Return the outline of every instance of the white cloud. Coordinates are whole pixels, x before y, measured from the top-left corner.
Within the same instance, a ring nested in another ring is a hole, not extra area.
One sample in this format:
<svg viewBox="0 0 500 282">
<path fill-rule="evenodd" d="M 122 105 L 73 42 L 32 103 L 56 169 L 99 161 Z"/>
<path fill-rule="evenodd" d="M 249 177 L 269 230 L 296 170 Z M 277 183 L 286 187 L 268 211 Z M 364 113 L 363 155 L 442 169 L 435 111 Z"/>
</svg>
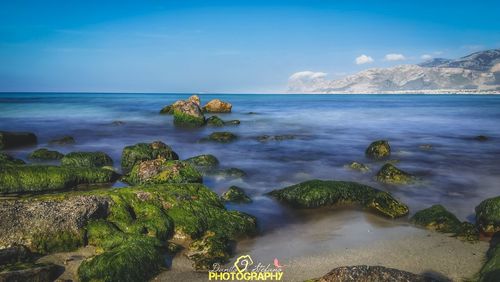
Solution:
<svg viewBox="0 0 500 282">
<path fill-rule="evenodd" d="M 289 80 L 294 81 L 300 80 L 304 81 L 311 80 L 323 79 L 325 78 L 327 74 L 323 72 L 322 72 L 302 71 L 301 72 L 297 72 L 293 74 L 289 77 Z"/>
<path fill-rule="evenodd" d="M 433 58 L 433 56 L 429 54 L 423 54 L 421 57 L 422 60 L 429 60 Z"/>
<path fill-rule="evenodd" d="M 388 61 L 399 61 L 406 60 L 406 57 L 402 54 L 398 54 L 393 53 L 385 55 L 385 60 Z"/>
<path fill-rule="evenodd" d="M 358 57 L 355 59 L 355 63 L 359 65 L 364 64 L 370 63 L 374 62 L 374 59 L 372 57 L 362 54 L 362 55 Z"/>
</svg>

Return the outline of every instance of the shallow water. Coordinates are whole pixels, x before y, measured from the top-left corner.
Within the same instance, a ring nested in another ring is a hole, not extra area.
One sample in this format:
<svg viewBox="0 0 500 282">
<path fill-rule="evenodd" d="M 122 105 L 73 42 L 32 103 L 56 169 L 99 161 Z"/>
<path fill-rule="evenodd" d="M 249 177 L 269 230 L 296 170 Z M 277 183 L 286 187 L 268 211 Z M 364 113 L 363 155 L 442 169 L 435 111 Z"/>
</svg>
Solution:
<svg viewBox="0 0 500 282">
<path fill-rule="evenodd" d="M 440 95 L 221 95 L 201 95 L 202 103 L 216 97 L 233 103 L 233 113 L 220 115 L 224 120 L 241 119 L 241 125 L 222 128 L 183 129 L 175 128 L 170 115 L 159 115 L 158 111 L 164 106 L 189 95 L 161 94 L 65 94 L 2 93 L 0 97 L 0 130 L 27 131 L 35 132 L 39 138 L 39 147 L 46 147 L 49 140 L 66 135 L 74 136 L 77 142 L 74 146 L 54 147 L 64 153 L 72 151 L 104 151 L 111 155 L 118 168 L 123 147 L 137 143 L 160 140 L 172 146 L 182 159 L 205 153 L 214 154 L 220 161 L 222 167 L 237 167 L 248 172 L 248 178 L 236 180 L 205 178 L 204 183 L 219 194 L 233 184 L 243 187 L 253 199 L 253 203 L 244 205 L 229 204 L 227 208 L 242 210 L 257 216 L 263 233 L 272 233 L 274 229 L 300 221 L 302 217 L 263 195 L 268 191 L 314 178 L 358 181 L 390 192 L 409 205 L 411 213 L 437 203 L 442 204 L 462 219 L 473 220 L 474 207 L 484 199 L 500 194 L 500 96 Z M 421 177 L 422 181 L 415 185 L 399 187 L 381 185 L 372 178 L 382 163 L 369 161 L 364 156 L 364 150 L 373 140 L 388 139 L 393 150 L 392 159 L 399 160 L 397 166 Z M 199 140 L 212 132 L 221 130 L 234 132 L 239 137 L 237 141 L 229 144 L 200 143 Z M 346 169 L 344 165 L 355 160 L 369 164 L 373 172 L 364 174 Z M 262 135 L 285 135 L 296 135 L 292 140 L 260 142 L 255 137 Z M 23 160 L 35 147 L 9 151 Z M 490 140 L 483 142 L 473 140 L 476 135 L 486 135 Z M 432 144 L 432 150 L 420 150 L 420 144 Z M 126 122 L 122 125 L 112 125 L 117 120 Z M 376 224 L 369 224 L 375 228 L 381 228 Z"/>
</svg>

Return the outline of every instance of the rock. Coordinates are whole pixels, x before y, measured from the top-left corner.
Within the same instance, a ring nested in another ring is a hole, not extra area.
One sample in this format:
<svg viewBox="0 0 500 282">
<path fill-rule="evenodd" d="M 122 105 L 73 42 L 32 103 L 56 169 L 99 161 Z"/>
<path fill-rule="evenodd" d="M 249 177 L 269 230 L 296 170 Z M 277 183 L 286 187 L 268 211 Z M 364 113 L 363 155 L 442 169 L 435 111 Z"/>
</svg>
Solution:
<svg viewBox="0 0 500 282">
<path fill-rule="evenodd" d="M 130 146 L 125 147 L 122 152 L 121 163 L 122 170 L 126 173 L 131 170 L 134 165 L 139 162 L 144 161 L 157 159 L 174 160 L 179 160 L 178 154 L 173 151 L 171 147 L 167 145 L 160 141 L 156 141 L 151 143 L 140 143 Z"/>
<path fill-rule="evenodd" d="M 1 152 L 0 153 L 0 166 L 5 165 L 21 165 L 26 163 L 23 160 L 17 159 L 5 153 Z"/>
<path fill-rule="evenodd" d="M 6 281 L 10 282 L 25 281 L 48 282 L 52 282 L 60 275 L 61 271 L 61 267 L 53 264 L 35 264 L 32 263 L 28 264 L 21 264 L 18 266 L 16 265 L 0 272 L 0 281 Z"/>
<path fill-rule="evenodd" d="M 0 268 L 1 270 L 1 266 L 8 264 L 14 264 L 16 263 L 30 260 L 32 257 L 32 255 L 28 248 L 22 245 L 13 245 L 13 246 L 6 248 L 0 249 Z"/>
<path fill-rule="evenodd" d="M 217 116 L 212 116 L 207 119 L 207 125 L 210 126 L 221 127 L 225 125 L 224 121 Z"/>
<path fill-rule="evenodd" d="M 64 156 L 61 160 L 61 164 L 65 166 L 78 167 L 94 167 L 113 166 L 113 160 L 106 154 L 102 152 L 73 152 Z"/>
<path fill-rule="evenodd" d="M 257 139 L 259 142 L 278 141 L 290 140 L 295 139 L 295 136 L 293 135 L 275 135 L 277 136 L 261 135 L 263 136 L 258 136 Z"/>
<path fill-rule="evenodd" d="M 203 237 L 199 239 L 194 241 L 190 244 L 189 249 L 186 255 L 189 259 L 193 261 L 193 268 L 196 270 L 202 270 L 206 271 L 212 269 L 214 263 L 226 262 L 230 257 L 229 253 L 230 251 L 228 239 L 223 235 L 208 231 Z"/>
<path fill-rule="evenodd" d="M 209 101 L 203 108 L 204 111 L 210 113 L 227 113 L 231 112 L 232 106 L 230 103 L 221 101 L 222 100 L 216 99 L 212 99 L 214 100 Z"/>
<path fill-rule="evenodd" d="M 379 160 L 384 159 L 390 156 L 391 150 L 389 143 L 385 140 L 379 140 L 370 144 L 368 148 L 366 149 L 365 154 L 367 157 L 372 159 Z"/>
<path fill-rule="evenodd" d="M 36 145 L 37 143 L 37 138 L 35 134 L 28 132 L 14 132 L 0 131 L 0 150 L 3 149 L 13 148 L 25 146 Z"/>
<path fill-rule="evenodd" d="M 359 171 L 363 173 L 367 173 L 367 172 L 371 171 L 369 167 L 366 165 L 365 164 L 354 161 L 349 164 L 345 166 L 351 169 Z"/>
<path fill-rule="evenodd" d="M 50 141 L 49 142 L 50 145 L 71 145 L 76 143 L 74 138 L 71 136 L 63 136 L 62 138 L 54 139 Z"/>
<path fill-rule="evenodd" d="M 426 151 L 429 151 L 433 149 L 433 146 L 430 144 L 421 144 L 420 146 L 419 144 L 419 149 Z"/>
<path fill-rule="evenodd" d="M 219 164 L 219 163 L 218 159 L 214 156 L 209 154 L 204 154 L 206 155 L 201 155 L 190 158 L 185 160 L 185 162 L 189 163 L 197 168 L 199 171 L 204 172 L 212 170 L 216 168 Z"/>
<path fill-rule="evenodd" d="M 199 106 L 201 106 L 201 102 L 199 96 L 197 95 L 194 95 L 190 96 L 187 100 L 187 101 L 197 104 Z"/>
<path fill-rule="evenodd" d="M 59 160 L 63 158 L 64 156 L 64 154 L 60 153 L 61 152 L 49 150 L 45 148 L 41 148 L 36 150 L 29 155 L 29 159 L 38 160 Z"/>
<path fill-rule="evenodd" d="M 174 125 L 184 127 L 199 127 L 205 125 L 205 118 L 198 104 L 190 101 L 185 101 L 179 100 L 172 105 L 172 112 L 174 116 Z"/>
<path fill-rule="evenodd" d="M 277 190 L 273 190 L 268 194 L 279 200 L 287 203 L 294 207 L 301 208 L 315 208 L 325 206 L 333 206 L 349 204 L 360 206 L 387 217 L 394 218 L 401 217 L 407 214 L 409 210 L 407 206 L 393 198 L 391 194 L 356 182 L 311 180 Z"/>
<path fill-rule="evenodd" d="M 114 182 L 117 178 L 117 174 L 109 170 L 97 168 L 78 168 L 40 165 L 18 166 L 5 166 L 0 169 L 0 194 L 9 193 L 25 193 L 53 191 L 70 189 L 83 184 L 102 184 Z"/>
<path fill-rule="evenodd" d="M 357 265 L 359 266 L 349 266 L 339 267 L 334 269 L 324 276 L 318 279 L 314 279 L 311 281 L 320 282 L 368 282 L 391 281 L 426 282 L 431 282 L 438 281 L 431 278 L 396 269 L 379 266 Z"/>
<path fill-rule="evenodd" d="M 236 168 L 228 168 L 226 169 L 220 169 L 208 171 L 207 174 L 211 176 L 225 178 L 242 178 L 247 176 L 247 175 L 243 170 Z"/>
<path fill-rule="evenodd" d="M 236 140 L 237 138 L 238 137 L 234 134 L 230 132 L 214 132 L 208 136 L 205 140 L 223 143 L 228 143 Z"/>
<path fill-rule="evenodd" d="M 125 123 L 124 121 L 116 120 L 117 121 L 113 121 L 111 124 L 115 126 L 121 126 L 125 124 Z"/>
<path fill-rule="evenodd" d="M 247 196 L 243 189 L 239 187 L 235 186 L 231 186 L 226 192 L 222 194 L 221 198 L 222 200 L 227 202 L 244 203 L 248 203 L 252 202 L 251 198 Z"/>
<path fill-rule="evenodd" d="M 476 278 L 478 282 L 493 282 L 498 281 L 498 277 L 500 277 L 500 233 L 496 233 L 490 242 L 490 247 L 486 254 L 486 260 L 484 264 L 479 272 L 478 279 Z"/>
<path fill-rule="evenodd" d="M 478 141 L 482 142 L 490 140 L 489 139 L 489 137 L 482 135 L 480 135 L 473 138 L 477 141 Z"/>
<path fill-rule="evenodd" d="M 157 160 L 143 161 L 134 165 L 130 173 L 125 177 L 125 181 L 132 184 L 143 184 L 147 183 L 151 184 L 174 183 L 202 183 L 202 175 L 193 166 L 186 162 L 180 161 L 168 161 L 164 159 L 155 159 Z"/>
<path fill-rule="evenodd" d="M 83 228 L 89 220 L 107 216 L 108 208 L 108 200 L 104 197 L 89 195 L 82 195 L 60 200 L 56 198 L 43 200 L 22 199 L 16 200 L 4 200 L 0 202 L 0 213 L 3 215 L 0 218 L 0 248 L 7 248 L 16 245 L 24 245 L 34 252 L 43 254 L 56 251 L 68 251 L 83 245 L 85 232 L 83 232 Z"/>
<path fill-rule="evenodd" d="M 240 123 L 240 120 L 227 120 L 229 121 L 224 121 L 224 125 L 227 125 L 225 126 L 229 125 L 231 126 L 240 125 L 241 121 Z"/>
<path fill-rule="evenodd" d="M 483 201 L 475 208 L 476 214 L 476 224 L 481 232 L 487 235 L 492 235 L 495 233 L 500 231 L 500 196 L 496 197 L 490 198 Z"/>
<path fill-rule="evenodd" d="M 392 164 L 391 163 L 387 163 L 379 170 L 376 176 L 377 181 L 388 184 L 399 185 L 410 184 L 415 182 L 416 178 L 412 175 L 406 172 L 399 169 Z"/>
<path fill-rule="evenodd" d="M 447 210 L 441 205 L 434 205 L 429 208 L 419 211 L 411 218 L 411 222 L 415 224 L 427 228 L 425 229 L 434 230 L 443 233 L 450 233 L 457 237 L 470 241 L 477 241 L 479 238 L 479 233 L 472 223 L 465 222 L 461 222 L 457 217 Z"/>
<path fill-rule="evenodd" d="M 173 114 L 173 107 L 172 105 L 168 105 L 164 107 L 160 110 L 160 114 Z"/>
</svg>

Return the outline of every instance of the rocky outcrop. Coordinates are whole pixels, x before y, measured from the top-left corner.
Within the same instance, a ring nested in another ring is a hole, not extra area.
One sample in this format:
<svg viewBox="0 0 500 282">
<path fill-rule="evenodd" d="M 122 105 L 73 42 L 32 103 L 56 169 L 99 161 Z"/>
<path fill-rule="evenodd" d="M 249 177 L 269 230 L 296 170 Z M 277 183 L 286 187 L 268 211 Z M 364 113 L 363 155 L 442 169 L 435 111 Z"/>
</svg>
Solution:
<svg viewBox="0 0 500 282">
<path fill-rule="evenodd" d="M 232 106 L 230 103 L 222 101 L 219 99 L 214 99 L 210 101 L 203 107 L 203 111 L 210 113 L 227 113 L 231 112 Z"/>
<path fill-rule="evenodd" d="M 150 183 L 148 184 L 177 183 L 202 183 L 202 175 L 193 166 L 186 162 L 180 161 L 168 161 L 164 159 L 155 159 L 157 160 L 143 161 L 136 164 L 128 175 L 123 179 L 130 184 L 143 184 Z"/>
<path fill-rule="evenodd" d="M 14 132 L 0 131 L 0 150 L 5 149 L 25 146 L 36 145 L 37 143 L 37 138 L 35 134 L 28 132 Z"/>
<path fill-rule="evenodd" d="M 400 217 L 408 214 L 408 207 L 394 198 L 390 193 L 379 190 L 372 187 L 354 182 L 340 181 L 333 181 L 311 180 L 277 190 L 273 190 L 268 194 L 279 200 L 298 208 L 315 208 L 325 206 L 354 205 L 362 207 L 387 217 L 394 218 Z"/>
<path fill-rule="evenodd" d="M 311 280 L 317 282 L 368 282 L 391 281 L 423 282 L 431 282 L 438 281 L 431 278 L 396 269 L 379 266 L 374 266 L 360 265 L 358 266 L 349 266 L 339 267 L 334 269 L 324 276 L 320 278 Z"/>
<path fill-rule="evenodd" d="M 76 167 L 96 167 L 111 166 L 113 165 L 113 161 L 110 156 L 102 152 L 73 152 L 65 155 L 61 160 L 61 164 L 65 166 Z"/>
<path fill-rule="evenodd" d="M 122 170 L 126 173 L 131 170 L 134 165 L 142 161 L 152 160 L 156 159 L 175 160 L 179 159 L 178 155 L 173 151 L 171 147 L 160 141 L 155 141 L 151 143 L 140 143 L 130 146 L 125 147 L 122 152 L 121 163 Z"/>
<path fill-rule="evenodd" d="M 481 232 L 487 235 L 492 235 L 497 232 L 500 232 L 500 196 L 496 197 L 490 198 L 483 201 L 475 208 L 476 214 L 476 223 Z"/>
</svg>

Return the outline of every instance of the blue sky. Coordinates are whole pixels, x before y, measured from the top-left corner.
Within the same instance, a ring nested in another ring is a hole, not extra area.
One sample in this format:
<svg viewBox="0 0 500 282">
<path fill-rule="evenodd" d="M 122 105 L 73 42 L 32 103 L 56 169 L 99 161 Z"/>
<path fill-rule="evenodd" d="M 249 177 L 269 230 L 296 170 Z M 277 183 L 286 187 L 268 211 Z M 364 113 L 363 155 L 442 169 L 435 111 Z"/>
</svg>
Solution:
<svg viewBox="0 0 500 282">
<path fill-rule="evenodd" d="M 500 1 L 331 1 L 327 0 L 293 1 L 239 1 L 161 1 L 157 0 L 137 1 L 50 1 L 16 1 L 0 1 L 0 91 L 196 92 L 281 92 L 285 90 L 288 79 L 293 73 L 304 71 L 323 72 L 333 79 L 371 67 L 384 67 L 399 64 L 421 62 L 424 58 L 439 57 L 455 58 L 475 51 L 500 47 Z"/>
</svg>

